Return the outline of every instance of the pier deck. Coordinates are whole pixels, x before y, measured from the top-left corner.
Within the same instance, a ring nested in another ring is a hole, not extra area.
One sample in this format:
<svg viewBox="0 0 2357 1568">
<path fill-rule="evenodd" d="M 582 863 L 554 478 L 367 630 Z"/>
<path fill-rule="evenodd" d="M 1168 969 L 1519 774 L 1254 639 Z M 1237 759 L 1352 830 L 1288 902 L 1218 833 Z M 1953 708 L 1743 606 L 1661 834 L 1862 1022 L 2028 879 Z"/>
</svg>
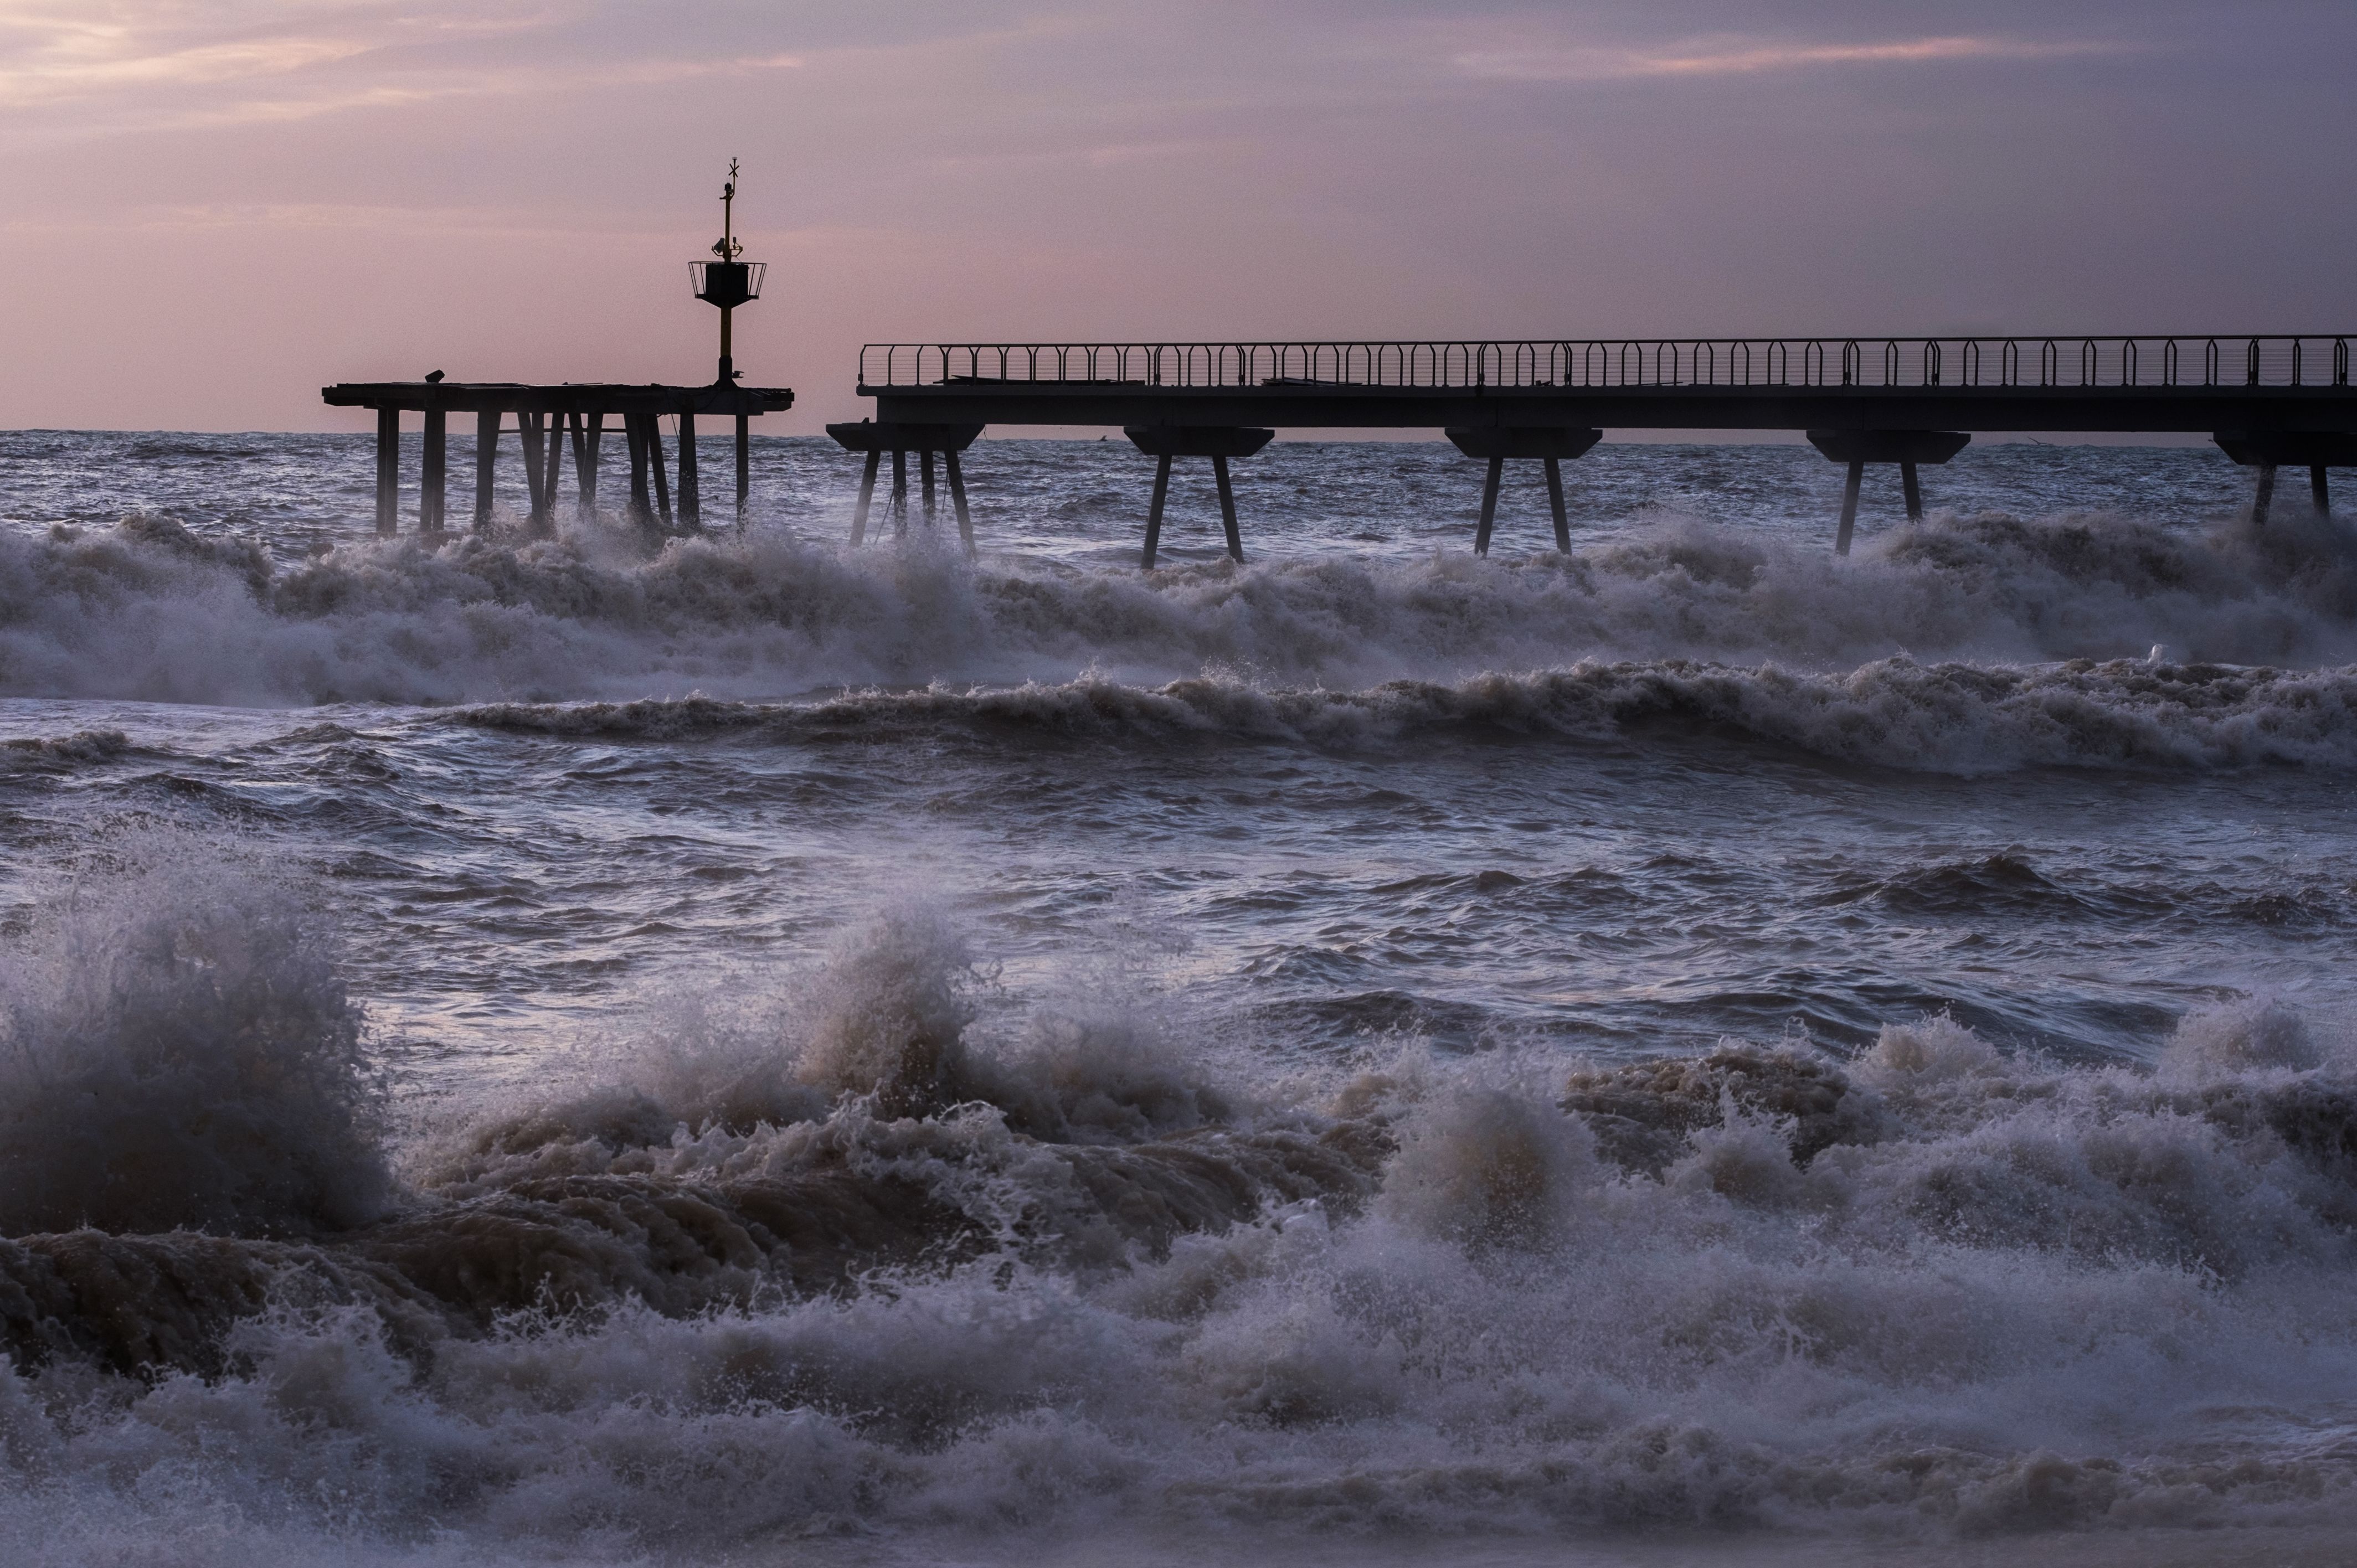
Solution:
<svg viewBox="0 0 2357 1568">
<path fill-rule="evenodd" d="M 1558 463 L 1586 450 L 1604 428 L 1800 431 L 1850 472 L 1836 548 L 1846 553 L 1864 467 L 1899 465 L 1910 518 L 1922 512 L 1917 465 L 1943 462 L 1977 432 L 2204 433 L 2257 474 L 2252 517 L 2264 521 L 2277 464 L 2309 467 L 2316 505 L 2329 507 L 2324 471 L 2357 451 L 2357 389 L 2350 385 L 2350 335 L 1069 344 L 870 344 L 862 350 L 857 392 L 877 403 L 869 443 L 892 446 L 891 430 L 952 424 L 1120 426 L 1159 464 L 1154 521 L 1158 522 L 1176 431 L 1437 427 L 1490 467 L 1476 548 L 1487 549 L 1501 465 L 1511 456 L 1539 457 L 1559 493 Z M 1230 553 L 1243 558 L 1232 520 Z M 1558 503 L 1556 538 L 1567 539 Z"/>
<path fill-rule="evenodd" d="M 1080 425 L 1216 424 L 1345 428 L 1509 426 L 1639 428 L 2165 432 L 2237 430 L 2357 431 L 2357 390 L 2350 387 L 2348 335 L 2217 338 L 1768 339 L 1645 341 L 992 345 L 868 345 L 861 353 L 858 394 L 876 399 L 877 420 Z"/>
</svg>

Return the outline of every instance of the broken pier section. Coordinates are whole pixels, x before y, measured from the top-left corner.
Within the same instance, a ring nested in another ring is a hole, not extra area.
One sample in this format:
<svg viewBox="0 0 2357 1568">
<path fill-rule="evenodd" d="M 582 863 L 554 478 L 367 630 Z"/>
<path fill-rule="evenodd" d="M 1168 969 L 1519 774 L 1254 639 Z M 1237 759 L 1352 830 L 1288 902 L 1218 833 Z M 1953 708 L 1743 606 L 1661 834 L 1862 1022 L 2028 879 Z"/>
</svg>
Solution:
<svg viewBox="0 0 2357 1568">
<path fill-rule="evenodd" d="M 718 384 L 687 387 L 649 384 L 459 382 L 430 380 L 411 382 L 339 383 L 321 390 L 328 406 L 369 408 L 376 413 L 375 520 L 381 536 L 397 533 L 402 417 L 412 411 L 422 414 L 421 477 L 417 519 L 420 534 L 436 539 L 446 533 L 447 423 L 452 413 L 475 416 L 474 528 L 487 527 L 492 516 L 495 472 L 502 435 L 520 437 L 528 499 L 528 526 L 534 534 L 553 533 L 565 457 L 571 455 L 577 503 L 586 510 L 597 505 L 601 448 L 608 420 L 618 423 L 630 456 L 630 514 L 652 532 L 697 532 L 705 520 L 696 435 L 698 418 L 733 419 L 735 434 L 735 514 L 741 520 L 749 489 L 749 420 L 792 406 L 791 390 Z M 666 415 L 677 422 L 676 491 L 661 424 Z"/>
</svg>

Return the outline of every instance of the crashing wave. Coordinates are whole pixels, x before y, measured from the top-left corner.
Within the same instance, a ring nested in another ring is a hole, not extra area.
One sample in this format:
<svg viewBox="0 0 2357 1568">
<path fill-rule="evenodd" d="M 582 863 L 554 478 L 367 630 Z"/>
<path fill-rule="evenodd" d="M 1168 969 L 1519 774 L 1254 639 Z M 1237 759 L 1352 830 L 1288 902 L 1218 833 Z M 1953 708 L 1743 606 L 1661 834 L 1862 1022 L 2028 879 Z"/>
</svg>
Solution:
<svg viewBox="0 0 2357 1568">
<path fill-rule="evenodd" d="M 23 1558 L 90 1551 L 102 1517 L 270 1541 L 523 1531 L 552 1551 L 723 1550 L 783 1531 L 1054 1521 L 1537 1534 L 1657 1526 L 1776 1526 L 1917 1538 L 2039 1530 L 2288 1522 L 2345 1529 L 2357 1504 L 2357 1455 L 2337 1434 L 2357 1402 L 2357 1065 L 2284 1008 L 2257 1003 L 2188 1018 L 2155 1068 L 2066 1066 L 2003 1051 L 1944 1017 L 1896 1026 L 1850 1060 L 1798 1042 L 1727 1044 L 1703 1058 L 1556 1066 L 1517 1054 L 1453 1058 L 1381 1040 L 1330 1074 L 1212 1082 L 1194 1041 L 1114 1005 L 995 1018 L 959 934 L 920 909 L 878 917 L 770 999 L 660 1014 L 603 1058 L 391 1143 L 357 1045 L 359 1021 L 292 893 L 264 882 L 166 866 L 56 911 L 15 961 L 8 995 L 8 1163 L 0 1169 L 0 1539 Z"/>
<path fill-rule="evenodd" d="M 1453 684 L 1403 681 L 1357 692 L 1272 690 L 1235 679 L 1194 679 L 1146 689 L 1099 678 L 1011 689 L 863 693 L 803 704 L 737 703 L 705 698 L 605 704 L 487 704 L 461 711 L 459 721 L 482 727 L 566 736 L 673 738 L 706 733 L 748 733 L 790 742 L 913 732 L 950 725 L 1038 734 L 1146 738 L 1212 736 L 1382 750 L 1448 728 L 1591 738 L 1656 730 L 1742 736 L 1850 762 L 1970 776 L 2034 766 L 2183 768 L 2288 763 L 2345 768 L 2357 762 L 2357 668 L 2299 671 L 2119 660 L 2025 669 L 1921 663 L 1900 656 L 1839 676 L 1769 666 L 1750 671 L 1688 662 L 1585 664 L 1523 674 L 1485 674 Z"/>
<path fill-rule="evenodd" d="M 1773 664 L 1824 676 L 1910 654 L 1929 668 L 2117 660 L 2165 644 L 2184 665 L 2308 667 L 2357 662 L 2357 542 L 2316 519 L 2205 538 L 2110 518 L 2022 521 L 1986 515 L 1937 519 L 1888 534 L 1857 558 L 1700 525 L 1666 523 L 1631 538 L 1507 562 L 1444 552 L 1410 563 L 1334 556 L 1257 564 L 1090 573 L 1011 558 L 974 565 L 923 537 L 859 553 L 778 536 L 676 542 L 651 560 L 587 535 L 519 544 L 470 535 L 430 550 L 411 540 L 345 543 L 284 568 L 251 542 L 204 540 L 167 518 L 135 517 L 112 529 L 0 535 L 0 694 L 289 705 L 352 702 L 608 701 L 695 693 L 757 701 L 849 685 L 1064 683 L 1084 670 L 1142 689 L 1235 671 L 1269 690 L 1460 684 L 1484 671 Z"/>
</svg>

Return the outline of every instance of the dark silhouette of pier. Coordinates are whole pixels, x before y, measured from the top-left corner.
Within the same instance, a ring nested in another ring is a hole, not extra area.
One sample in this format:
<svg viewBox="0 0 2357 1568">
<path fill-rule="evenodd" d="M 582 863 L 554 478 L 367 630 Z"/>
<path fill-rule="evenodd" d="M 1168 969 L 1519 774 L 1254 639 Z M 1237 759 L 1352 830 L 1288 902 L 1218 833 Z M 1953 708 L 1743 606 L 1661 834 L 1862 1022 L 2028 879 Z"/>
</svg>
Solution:
<svg viewBox="0 0 2357 1568">
<path fill-rule="evenodd" d="M 791 389 L 741 387 L 733 360 L 733 311 L 759 298 L 766 263 L 746 261 L 732 227 L 739 170 L 732 157 L 723 191 L 724 231 L 706 260 L 690 263 L 694 295 L 720 311 L 716 377 L 709 385 L 475 382 L 448 381 L 439 370 L 416 381 L 340 383 L 321 389 L 328 405 L 372 409 L 376 421 L 375 521 L 381 536 L 397 533 L 401 418 L 411 411 L 423 417 L 418 530 L 430 540 L 445 534 L 447 479 L 447 416 L 470 413 L 476 417 L 474 525 L 479 531 L 491 523 L 500 438 L 511 431 L 520 438 L 529 501 L 527 530 L 537 536 L 554 532 L 566 446 L 570 446 L 579 505 L 587 512 L 597 506 L 600 454 L 607 420 L 619 419 L 630 456 L 630 515 L 651 535 L 701 530 L 703 509 L 696 433 L 698 416 L 734 418 L 735 515 L 742 521 L 749 489 L 749 419 L 791 407 Z M 677 422 L 677 504 L 675 508 L 661 425 L 666 416 Z"/>
<path fill-rule="evenodd" d="M 1908 516 L 1922 515 L 1919 467 L 1947 462 L 1978 432 L 2205 433 L 2255 476 L 2251 521 L 2266 521 L 2279 466 L 2309 467 L 2314 505 L 2329 511 L 2328 468 L 2357 464 L 2357 391 L 2350 387 L 2348 335 L 1073 344 L 870 344 L 861 351 L 857 393 L 877 400 L 873 420 L 827 427 L 840 443 L 870 455 L 854 535 L 863 532 L 882 451 L 895 454 L 897 512 L 905 519 L 905 452 L 924 453 L 930 513 L 931 458 L 946 429 L 963 433 L 960 450 L 988 424 L 1117 426 L 1158 463 L 1144 554 L 1154 564 L 1173 457 L 1210 456 L 1220 488 L 1229 554 L 1243 559 L 1227 461 L 1259 450 L 1278 428 L 1439 428 L 1466 456 L 1488 463 L 1475 549 L 1487 553 L 1505 461 L 1534 458 L 1545 466 L 1558 549 L 1570 548 L 1561 466 L 1592 447 L 1605 428 L 1798 431 L 1848 472 L 1835 551 L 1848 553 L 1866 467 L 1898 466 Z M 971 539 L 962 483 L 957 487 L 961 525 Z"/>
<path fill-rule="evenodd" d="M 418 520 L 421 534 L 434 538 L 445 532 L 447 493 L 447 429 L 450 413 L 472 413 L 476 417 L 474 525 L 485 528 L 491 519 L 497 456 L 503 435 L 519 435 L 529 499 L 528 531 L 540 535 L 553 532 L 567 445 L 573 462 L 576 498 L 586 510 L 597 507 L 601 445 L 608 418 L 618 421 L 630 453 L 630 514 L 651 532 L 696 531 L 704 521 L 695 425 L 698 416 L 734 417 L 736 509 L 741 515 L 749 489 L 749 419 L 791 407 L 792 391 L 716 382 L 705 386 L 424 381 L 339 384 L 322 389 L 323 400 L 331 406 L 369 408 L 377 413 L 375 514 L 380 535 L 397 532 L 401 417 L 407 411 L 423 415 L 422 467 Z M 661 422 L 668 415 L 677 420 L 677 503 L 674 509 Z"/>
</svg>

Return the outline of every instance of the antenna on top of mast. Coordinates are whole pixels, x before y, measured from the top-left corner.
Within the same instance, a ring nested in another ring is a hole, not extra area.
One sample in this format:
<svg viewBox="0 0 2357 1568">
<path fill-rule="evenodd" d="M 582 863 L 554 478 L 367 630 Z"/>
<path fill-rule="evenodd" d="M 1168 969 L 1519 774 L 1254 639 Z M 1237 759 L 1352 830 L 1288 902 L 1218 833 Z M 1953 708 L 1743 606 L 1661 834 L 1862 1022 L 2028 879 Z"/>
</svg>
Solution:
<svg viewBox="0 0 2357 1568">
<path fill-rule="evenodd" d="M 724 205 L 724 236 L 712 248 L 714 253 L 723 261 L 733 262 L 742 254 L 743 246 L 733 239 L 733 202 L 739 171 L 737 158 L 732 157 L 721 199 Z"/>
</svg>

